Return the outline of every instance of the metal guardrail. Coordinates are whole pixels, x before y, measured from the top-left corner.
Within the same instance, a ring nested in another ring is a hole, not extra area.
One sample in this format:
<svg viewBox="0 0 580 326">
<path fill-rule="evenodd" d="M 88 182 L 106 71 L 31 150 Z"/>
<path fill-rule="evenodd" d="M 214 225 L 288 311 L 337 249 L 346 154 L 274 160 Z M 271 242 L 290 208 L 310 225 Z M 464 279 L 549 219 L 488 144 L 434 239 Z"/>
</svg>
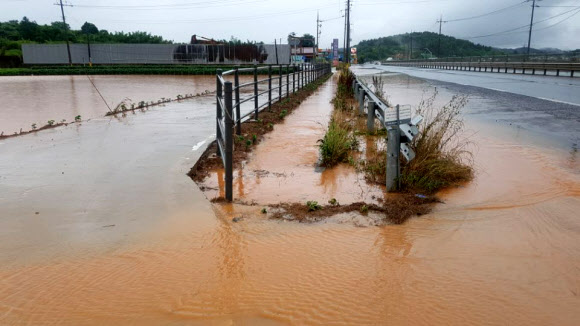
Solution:
<svg viewBox="0 0 580 326">
<path fill-rule="evenodd" d="M 424 60 L 386 61 L 382 62 L 383 65 L 401 66 L 453 70 L 473 71 L 496 72 L 508 72 L 525 74 L 530 71 L 534 76 L 538 70 L 544 73 L 542 75 L 547 75 L 549 71 L 554 72 L 556 76 L 560 76 L 562 71 L 569 72 L 570 77 L 574 77 L 575 72 L 580 70 L 580 55 L 559 54 L 557 55 L 511 55 L 484 57 L 453 57 Z"/>
<path fill-rule="evenodd" d="M 420 116 L 412 117 L 412 112 L 410 106 L 402 108 L 398 105 L 393 107 L 388 105 L 385 101 L 375 94 L 359 77 L 355 75 L 355 79 L 352 84 L 352 88 L 359 105 L 359 115 L 364 115 L 365 103 L 365 99 L 367 99 L 367 130 L 372 134 L 375 130 L 375 119 L 379 120 L 382 127 L 387 129 L 387 133 L 386 182 L 387 191 L 394 191 L 399 188 L 400 174 L 400 158 L 399 154 L 403 154 L 407 161 L 414 160 L 415 154 L 408 144 L 419 132 L 417 125 L 424 119 Z"/>
<path fill-rule="evenodd" d="M 221 157 L 225 170 L 225 196 L 228 201 L 233 201 L 233 173 L 234 127 L 237 135 L 242 135 L 242 122 L 252 117 L 257 120 L 261 109 L 271 108 L 272 104 L 280 101 L 313 82 L 323 77 L 331 72 L 331 64 L 301 64 L 299 65 L 282 65 L 247 68 L 237 68 L 223 72 L 218 69 L 216 77 L 216 141 L 218 146 L 217 155 Z M 239 74 L 253 71 L 253 81 L 241 84 L 239 83 Z M 253 101 L 253 110 L 243 115 L 241 113 L 241 104 Z M 252 87 L 253 95 L 241 99 L 240 94 L 240 89 Z M 272 93 L 273 89 L 272 84 L 273 79 L 278 79 L 278 98 L 273 100 Z M 266 91 L 259 92 L 258 85 L 268 82 Z M 267 71 L 268 78 L 258 79 L 258 73 Z M 260 105 L 259 98 L 267 93 L 268 100 Z M 233 82 L 226 80 L 227 76 L 233 76 Z M 272 74 L 275 69 L 278 75 Z M 282 74 L 284 69 L 287 74 Z M 285 95 L 282 88 L 285 88 Z"/>
<path fill-rule="evenodd" d="M 548 54 L 509 54 L 503 55 L 481 56 L 457 56 L 437 58 L 427 59 L 398 60 L 393 62 L 472 62 L 532 62 L 541 63 L 539 62 L 548 63 L 580 63 L 580 52 L 576 53 Z"/>
</svg>

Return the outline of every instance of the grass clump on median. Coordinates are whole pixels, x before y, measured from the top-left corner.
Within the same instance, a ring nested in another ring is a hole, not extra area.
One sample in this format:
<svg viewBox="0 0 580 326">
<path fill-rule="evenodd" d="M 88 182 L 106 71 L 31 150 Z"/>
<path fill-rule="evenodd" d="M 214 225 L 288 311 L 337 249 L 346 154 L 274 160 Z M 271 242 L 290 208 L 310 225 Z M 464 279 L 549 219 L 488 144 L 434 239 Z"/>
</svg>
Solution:
<svg viewBox="0 0 580 326">
<path fill-rule="evenodd" d="M 465 140 L 462 136 L 464 132 L 464 124 L 460 112 L 467 102 L 467 97 L 462 95 L 456 95 L 447 104 L 440 108 L 436 108 L 433 104 L 438 93 L 435 91 L 432 96 L 420 102 L 416 113 L 423 116 L 424 120 L 419 127 L 420 132 L 411 145 L 416 154 L 415 159 L 402 165 L 401 178 L 402 189 L 415 189 L 430 193 L 446 187 L 456 186 L 473 179 L 473 159 L 472 154 L 469 150 L 470 142 Z"/>
<path fill-rule="evenodd" d="M 320 140 L 320 149 L 322 164 L 326 166 L 332 166 L 347 161 L 350 151 L 356 143 L 356 141 L 349 130 L 344 127 L 341 123 L 334 119 L 330 123 L 327 131 L 323 139 Z"/>
<path fill-rule="evenodd" d="M 353 95 L 351 87 L 354 76 L 348 69 L 348 66 L 342 66 L 339 73 L 337 91 L 335 98 L 332 101 L 334 108 L 329 126 L 323 138 L 320 142 L 319 148 L 321 157 L 321 164 L 328 167 L 348 161 L 350 151 L 357 147 L 357 142 L 352 129 L 348 122 L 348 112 L 352 107 L 348 101 Z"/>
</svg>

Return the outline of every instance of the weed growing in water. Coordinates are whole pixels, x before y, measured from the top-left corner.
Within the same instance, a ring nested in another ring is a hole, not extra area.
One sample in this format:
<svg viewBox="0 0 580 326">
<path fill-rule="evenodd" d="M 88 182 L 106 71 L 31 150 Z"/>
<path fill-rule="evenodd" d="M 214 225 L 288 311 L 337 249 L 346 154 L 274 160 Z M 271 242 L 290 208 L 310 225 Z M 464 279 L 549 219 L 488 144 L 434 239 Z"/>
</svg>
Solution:
<svg viewBox="0 0 580 326">
<path fill-rule="evenodd" d="M 317 201 L 307 201 L 306 206 L 308 207 L 308 211 L 310 212 L 320 210 L 322 209 L 322 206 L 319 205 Z"/>
<path fill-rule="evenodd" d="M 81 120 L 81 115 L 77 115 L 75 118 L 75 122 L 80 122 Z"/>
<path fill-rule="evenodd" d="M 53 126 L 55 122 L 55 120 L 49 120 L 47 123 L 48 126 Z"/>
<path fill-rule="evenodd" d="M 464 123 L 459 111 L 467 104 L 467 97 L 463 95 L 455 95 L 449 103 L 437 110 L 434 106 L 434 102 L 438 93 L 436 89 L 432 96 L 421 101 L 416 113 L 423 116 L 424 120 L 419 127 L 420 133 L 413 141 L 412 146 L 417 155 L 414 160 L 404 165 L 401 174 L 401 182 L 403 188 L 421 189 L 427 192 L 433 192 L 445 187 L 455 186 L 464 182 L 469 181 L 473 178 L 472 153 L 467 149 L 471 143 L 461 136 L 464 131 Z"/>
<path fill-rule="evenodd" d="M 363 205 L 362 207 L 361 205 L 360 212 L 363 214 L 367 214 L 369 210 L 369 207 L 367 205 Z"/>
<path fill-rule="evenodd" d="M 326 166 L 332 166 L 346 161 L 350 150 L 354 148 L 355 144 L 354 138 L 347 128 L 346 128 L 337 121 L 333 119 L 330 123 L 327 131 L 323 139 L 319 140 L 320 144 L 319 147 L 321 156 L 322 164 Z"/>
<path fill-rule="evenodd" d="M 333 198 L 329 200 L 328 203 L 333 206 L 339 206 L 339 204 L 336 198 Z"/>
<path fill-rule="evenodd" d="M 285 109 L 281 111 L 280 116 L 279 114 L 280 119 L 284 119 L 287 115 L 287 113 L 288 113 L 286 109 Z"/>
<path fill-rule="evenodd" d="M 261 213 L 263 214 L 267 214 L 267 209 L 266 208 L 262 208 Z"/>
<path fill-rule="evenodd" d="M 34 122 L 31 126 L 32 130 L 36 130 L 37 128 L 37 124 L 35 123 Z"/>
</svg>

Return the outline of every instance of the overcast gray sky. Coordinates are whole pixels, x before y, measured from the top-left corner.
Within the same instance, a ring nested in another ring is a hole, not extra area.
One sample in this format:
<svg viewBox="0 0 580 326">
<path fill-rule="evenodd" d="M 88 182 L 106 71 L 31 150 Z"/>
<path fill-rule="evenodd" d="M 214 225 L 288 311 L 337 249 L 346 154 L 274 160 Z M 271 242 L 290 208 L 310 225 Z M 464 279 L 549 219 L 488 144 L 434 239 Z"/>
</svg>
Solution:
<svg viewBox="0 0 580 326">
<path fill-rule="evenodd" d="M 74 7 L 66 7 L 67 22 L 76 30 L 86 21 L 96 24 L 98 28 L 113 31 L 146 31 L 179 42 L 188 42 L 191 35 L 195 34 L 218 39 L 234 37 L 270 43 L 282 37 L 284 43 L 289 32 L 316 34 L 316 16 L 318 11 L 323 22 L 320 46 L 328 48 L 333 38 L 339 38 L 341 45 L 343 36 L 345 0 L 117 0 L 66 0 Z M 365 39 L 414 31 L 438 31 L 437 19 L 443 15 L 443 33 L 487 45 L 503 47 L 520 47 L 527 43 L 527 34 L 531 11 L 531 3 L 517 0 L 352 0 L 352 34 L 353 44 Z M 536 14 L 532 46 L 537 48 L 554 47 L 565 49 L 580 49 L 580 0 L 543 0 L 537 2 Z M 59 0 L 0 0 L 0 21 L 20 19 L 24 16 L 39 23 L 48 23 L 61 19 L 59 7 L 53 4 Z M 512 6 L 510 8 L 482 17 L 473 17 Z"/>
</svg>

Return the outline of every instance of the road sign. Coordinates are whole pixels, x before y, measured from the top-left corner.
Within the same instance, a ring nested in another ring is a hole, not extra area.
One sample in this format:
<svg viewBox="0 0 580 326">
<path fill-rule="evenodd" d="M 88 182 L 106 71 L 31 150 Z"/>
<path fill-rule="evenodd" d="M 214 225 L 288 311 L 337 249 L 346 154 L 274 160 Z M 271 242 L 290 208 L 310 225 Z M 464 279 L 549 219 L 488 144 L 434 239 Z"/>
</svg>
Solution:
<svg viewBox="0 0 580 326">
<path fill-rule="evenodd" d="M 339 56 L 338 52 L 339 44 L 339 40 L 337 39 L 333 39 L 332 48 L 332 56 L 334 60 L 338 60 L 338 56 Z"/>
</svg>

